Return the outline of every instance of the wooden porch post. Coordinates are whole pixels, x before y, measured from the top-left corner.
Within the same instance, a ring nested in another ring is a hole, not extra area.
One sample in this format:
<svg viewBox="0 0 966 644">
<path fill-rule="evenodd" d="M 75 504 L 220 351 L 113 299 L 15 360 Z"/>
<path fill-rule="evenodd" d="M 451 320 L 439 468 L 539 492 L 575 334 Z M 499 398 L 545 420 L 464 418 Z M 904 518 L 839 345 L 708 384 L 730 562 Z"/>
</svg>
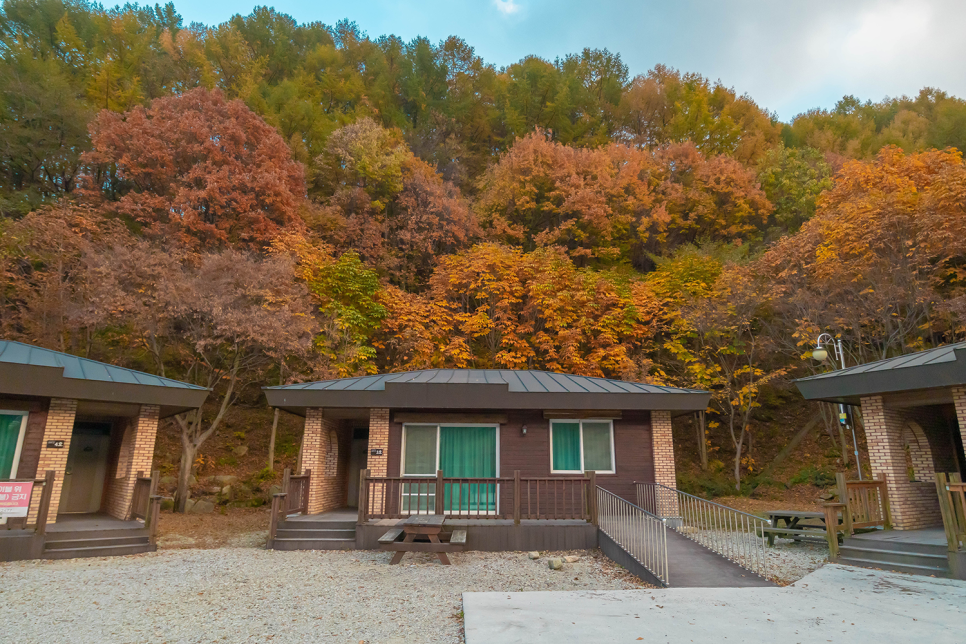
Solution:
<svg viewBox="0 0 966 644">
<path fill-rule="evenodd" d="M 521 521 L 521 488 L 520 471 L 515 469 L 514 473 L 513 494 L 513 517 L 515 525 L 519 525 Z"/>
<path fill-rule="evenodd" d="M 435 500 L 435 504 L 434 513 L 438 515 L 444 515 L 444 495 L 443 470 L 437 470 L 436 477 Z"/>
<path fill-rule="evenodd" d="M 360 472 L 359 493 L 358 506 L 358 523 L 363 524 L 367 522 L 368 506 L 368 496 L 367 481 L 369 474 L 369 469 L 362 469 Z"/>
<path fill-rule="evenodd" d="M 47 470 L 45 474 L 45 479 L 44 487 L 41 494 L 38 510 L 36 525 L 36 534 L 40 535 L 44 535 L 46 531 L 46 527 L 56 474 L 54 470 Z"/>
</svg>

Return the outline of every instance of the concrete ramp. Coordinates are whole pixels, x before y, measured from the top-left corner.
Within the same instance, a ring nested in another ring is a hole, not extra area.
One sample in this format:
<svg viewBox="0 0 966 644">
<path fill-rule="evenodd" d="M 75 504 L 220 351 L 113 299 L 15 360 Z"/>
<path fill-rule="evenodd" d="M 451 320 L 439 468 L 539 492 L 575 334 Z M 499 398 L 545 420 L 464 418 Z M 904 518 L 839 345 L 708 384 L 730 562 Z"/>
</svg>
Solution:
<svg viewBox="0 0 966 644">
<path fill-rule="evenodd" d="M 832 565 L 828 565 L 786 588 L 675 588 L 627 591 L 502 593 L 463 593 L 466 644 L 560 644 L 564 642 L 593 642 L 597 644 L 625 644 L 637 641 L 666 643 L 775 641 L 805 644 L 872 642 L 879 644 L 918 642 L 934 644 L 960 643 L 966 624 L 966 582 L 906 575 Z"/>
</svg>

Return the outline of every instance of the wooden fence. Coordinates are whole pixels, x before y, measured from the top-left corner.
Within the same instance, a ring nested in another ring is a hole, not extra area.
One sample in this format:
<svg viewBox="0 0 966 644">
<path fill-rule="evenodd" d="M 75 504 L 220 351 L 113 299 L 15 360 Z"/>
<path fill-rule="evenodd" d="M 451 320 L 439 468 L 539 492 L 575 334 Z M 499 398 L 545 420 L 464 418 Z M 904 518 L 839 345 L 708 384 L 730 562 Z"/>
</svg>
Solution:
<svg viewBox="0 0 966 644">
<path fill-rule="evenodd" d="M 852 534 L 856 528 L 881 527 L 889 530 L 892 526 L 886 476 L 883 472 L 878 479 L 860 481 L 856 480 L 846 480 L 844 473 L 837 473 L 836 479 L 839 502 L 845 506 L 842 510 L 843 514 L 843 527 L 847 536 Z"/>
<path fill-rule="evenodd" d="M 948 550 L 952 552 L 959 552 L 966 551 L 966 483 L 963 483 L 958 473 L 949 474 L 937 473 L 936 478 L 937 487 L 945 532 L 948 544 Z"/>
<path fill-rule="evenodd" d="M 31 494 L 30 508 L 37 508 L 35 513 L 31 516 L 29 509 L 27 517 L 10 517 L 1 528 L 8 530 L 19 529 L 32 530 L 41 535 L 45 534 L 55 476 L 55 471 L 47 470 L 43 479 L 0 479 L 1 483 L 33 483 Z M 35 498 L 38 498 L 37 504 L 33 503 Z"/>
<path fill-rule="evenodd" d="M 392 519 L 408 517 L 414 514 L 441 514 L 451 518 L 474 519 L 513 519 L 517 525 L 522 519 L 547 520 L 571 519 L 595 522 L 596 476 L 593 471 L 582 477 L 521 477 L 518 470 L 510 477 L 476 478 L 446 478 L 440 470 L 435 477 L 370 477 L 367 469 L 360 474 L 359 522 L 364 523 L 370 519 Z"/>
<path fill-rule="evenodd" d="M 282 491 L 273 495 L 271 503 L 269 541 L 270 548 L 276 536 L 278 524 L 292 514 L 307 514 L 309 494 L 311 479 L 311 470 L 307 470 L 301 475 L 292 475 L 290 469 L 286 468 L 283 472 Z"/>
<path fill-rule="evenodd" d="M 131 520 L 138 519 L 146 521 L 150 511 L 151 497 L 156 496 L 157 488 L 160 476 L 159 470 L 155 470 L 150 477 L 145 477 L 143 471 L 138 471 L 135 482 L 128 519 Z"/>
</svg>

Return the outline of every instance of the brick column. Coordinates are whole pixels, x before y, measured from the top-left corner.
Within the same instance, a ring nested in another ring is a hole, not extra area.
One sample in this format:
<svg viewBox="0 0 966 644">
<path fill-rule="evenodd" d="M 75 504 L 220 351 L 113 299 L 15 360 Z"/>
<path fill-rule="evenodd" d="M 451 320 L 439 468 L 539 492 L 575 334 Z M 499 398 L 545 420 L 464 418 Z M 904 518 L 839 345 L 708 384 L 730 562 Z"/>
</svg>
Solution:
<svg viewBox="0 0 966 644">
<path fill-rule="evenodd" d="M 959 429 L 964 444 L 966 444 L 966 386 L 952 387 L 952 392 L 958 421 Z"/>
<path fill-rule="evenodd" d="M 366 467 L 370 470 L 370 476 L 377 477 L 388 477 L 389 439 L 389 409 L 370 409 L 370 416 L 368 440 L 369 453 Z M 372 453 L 372 449 L 382 449 L 382 455 L 376 457 Z"/>
<path fill-rule="evenodd" d="M 130 512 L 134 488 L 138 471 L 144 472 L 145 476 L 150 476 L 153 464 L 153 457 L 159 418 L 160 407 L 156 405 L 142 405 L 136 418 L 129 419 L 123 430 L 123 435 L 116 468 L 113 472 L 108 472 L 108 491 L 104 509 L 109 515 L 122 520 L 127 519 Z"/>
<path fill-rule="evenodd" d="M 676 475 L 673 444 L 671 415 L 670 411 L 659 411 L 651 411 L 652 448 L 654 467 L 655 483 L 671 488 L 676 490 Z M 657 493 L 657 509 L 660 516 L 675 516 L 679 515 L 676 495 L 659 489 Z"/>
<path fill-rule="evenodd" d="M 311 474 L 308 503 L 308 514 L 317 514 L 333 508 L 333 500 L 328 493 L 331 481 L 327 479 L 327 467 L 328 454 L 331 447 L 330 432 L 337 430 L 338 424 L 336 420 L 323 418 L 323 408 L 309 408 L 306 412 L 302 449 L 302 471 L 311 470 Z"/>
<path fill-rule="evenodd" d="M 887 486 L 893 526 L 898 530 L 918 529 L 935 525 L 939 507 L 934 481 L 910 482 L 906 464 L 906 456 L 903 438 L 905 419 L 901 411 L 885 407 L 881 395 L 861 398 L 861 404 L 870 461 L 873 477 L 878 478 L 883 474 L 887 475 Z M 930 449 L 927 444 L 923 449 Z"/>
<path fill-rule="evenodd" d="M 55 470 L 55 475 L 47 522 L 55 524 L 60 501 L 76 413 L 77 401 L 72 399 L 53 398 L 50 402 L 37 468 L 37 477 L 42 478 L 48 470 Z M 47 448 L 47 441 L 60 440 L 64 441 L 64 448 Z M 37 507 L 31 507 L 31 516 L 36 516 Z M 35 505 L 39 505 L 39 495 L 36 495 Z"/>
</svg>

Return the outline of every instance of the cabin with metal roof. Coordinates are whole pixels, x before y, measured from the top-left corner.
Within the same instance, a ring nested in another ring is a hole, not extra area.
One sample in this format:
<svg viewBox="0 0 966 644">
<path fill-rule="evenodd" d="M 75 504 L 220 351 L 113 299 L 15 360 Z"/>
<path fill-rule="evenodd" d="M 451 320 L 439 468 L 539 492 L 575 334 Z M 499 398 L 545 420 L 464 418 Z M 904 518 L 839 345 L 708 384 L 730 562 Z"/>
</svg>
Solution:
<svg viewBox="0 0 966 644">
<path fill-rule="evenodd" d="M 931 561 L 917 561 L 911 570 L 917 567 L 925 574 L 948 575 L 966 578 L 966 490 L 961 482 L 966 474 L 964 439 L 966 432 L 966 341 L 833 371 L 797 380 L 796 384 L 805 398 L 860 407 L 873 478 L 886 479 L 891 522 L 896 531 L 906 531 L 904 538 L 889 537 L 891 562 L 899 561 L 894 557 L 922 555 L 929 548 L 938 548 Z M 856 560 L 882 564 L 879 554 L 867 541 L 887 537 L 862 535 L 852 540 L 860 544 Z M 901 553 L 903 547 L 918 549 L 911 553 Z M 948 566 L 943 560 L 948 551 Z"/>
<path fill-rule="evenodd" d="M 201 407 L 210 392 L 206 388 L 18 342 L 0 340 L 0 561 L 29 558 L 59 558 L 136 553 L 154 549 L 149 518 L 156 482 L 152 480 L 153 453 L 159 419 Z"/>
<path fill-rule="evenodd" d="M 306 418 L 298 471 L 286 479 L 281 522 L 273 520 L 271 541 L 274 548 L 373 547 L 378 527 L 367 529 L 370 524 L 428 512 L 445 514 L 452 520 L 471 520 L 468 546 L 477 549 L 542 549 L 565 545 L 575 548 L 596 546 L 596 532 L 585 520 L 597 486 L 624 498 L 635 498 L 635 482 L 676 486 L 671 428 L 672 415 L 706 410 L 710 392 L 560 373 L 528 370 L 429 369 L 263 388 L 270 405 Z M 341 517 L 338 530 L 319 522 L 320 516 Z M 514 517 L 552 523 L 524 526 L 509 520 Z M 554 520 L 573 521 L 575 526 L 550 528 Z M 306 520 L 318 523 L 312 533 Z M 597 485 L 587 487 L 592 476 Z"/>
</svg>

